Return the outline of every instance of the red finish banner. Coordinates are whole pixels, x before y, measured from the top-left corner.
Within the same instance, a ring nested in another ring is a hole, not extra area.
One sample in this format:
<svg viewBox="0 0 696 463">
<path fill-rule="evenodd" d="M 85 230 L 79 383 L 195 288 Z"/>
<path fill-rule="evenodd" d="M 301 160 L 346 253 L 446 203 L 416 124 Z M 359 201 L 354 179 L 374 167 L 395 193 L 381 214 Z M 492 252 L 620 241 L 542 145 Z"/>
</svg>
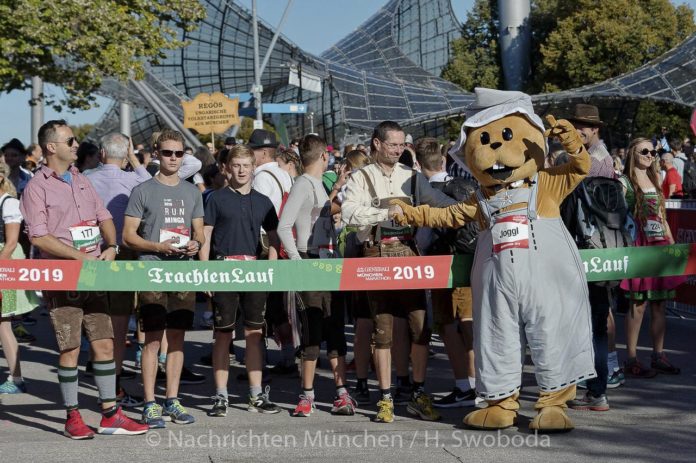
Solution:
<svg viewBox="0 0 696 463">
<path fill-rule="evenodd" d="M 452 256 L 429 256 L 427 260 L 419 257 L 344 259 L 340 286 L 340 290 L 376 290 L 399 289 L 420 289 L 449 287 L 450 269 L 452 263 Z"/>
<path fill-rule="evenodd" d="M 64 260 L 49 260 L 32 259 L 19 261 L 3 261 L 3 264 L 17 263 L 21 261 L 21 266 L 13 265 L 0 265 L 0 279 L 2 286 L 20 290 L 25 289 L 60 290 L 75 290 L 78 286 L 78 282 L 82 267 L 82 261 Z"/>
</svg>

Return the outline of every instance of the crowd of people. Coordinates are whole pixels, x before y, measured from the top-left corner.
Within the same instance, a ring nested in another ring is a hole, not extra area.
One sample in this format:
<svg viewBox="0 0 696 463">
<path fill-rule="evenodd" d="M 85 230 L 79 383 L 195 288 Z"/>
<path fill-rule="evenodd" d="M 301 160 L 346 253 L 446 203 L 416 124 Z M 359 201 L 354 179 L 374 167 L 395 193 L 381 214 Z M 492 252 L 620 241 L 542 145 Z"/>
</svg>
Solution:
<svg viewBox="0 0 696 463">
<path fill-rule="evenodd" d="M 151 146 L 135 145 L 121 133 L 106 134 L 97 145 L 78 141 L 66 121 L 53 120 L 40 127 L 38 144 L 26 148 L 15 138 L 3 146 L 0 167 L 1 198 L 0 259 L 149 260 L 188 260 L 327 259 L 339 257 L 395 257 L 474 251 L 457 243 L 459 235 L 433 229 L 414 230 L 391 223 L 395 198 L 412 205 L 449 206 L 459 201 L 446 187 L 458 177 L 474 183 L 461 161 L 445 155 L 451 145 L 428 137 L 414 140 L 396 122 L 384 121 L 375 128 L 369 144 L 335 149 L 314 133 L 292 141 L 287 147 L 280 146 L 273 132 L 256 129 L 245 143 L 228 136 L 223 149 L 188 148 L 181 133 L 167 128 L 154 135 Z M 306 291 L 293 294 L 270 292 L 88 292 L 43 291 L 40 296 L 28 291 L 2 291 L 3 306 L 14 307 L 14 316 L 0 319 L 0 340 L 10 373 L 0 388 L 0 394 L 26 393 L 30 389 L 22 378 L 18 341 L 33 341 L 26 327 L 36 320 L 27 314 L 39 305 L 47 306 L 58 346 L 58 384 L 67 414 L 64 435 L 74 439 L 92 439 L 94 432 L 81 418 L 78 401 L 78 358 L 83 342 L 90 346 L 89 366 L 98 390 L 102 415 L 98 434 L 141 434 L 167 423 L 188 424 L 196 422 L 179 397 L 179 384 L 203 383 L 206 378 L 184 367 L 185 333 L 193 327 L 197 301 L 210 305 L 214 337 L 209 358 L 215 388 L 209 416 L 224 417 L 230 407 L 228 389 L 231 345 L 236 332 L 243 333 L 245 373 L 238 378 L 248 382 L 247 410 L 271 415 L 283 410 L 271 400 L 267 374 L 300 374 L 298 402 L 291 415 L 305 418 L 315 412 L 314 378 L 323 343 L 335 384 L 332 414 L 352 416 L 359 405 L 377 405 L 374 422 L 393 422 L 395 404 L 405 404 L 407 413 L 422 420 L 439 420 L 438 408 L 469 407 L 477 405 L 470 287 L 441 290 L 411 290 L 359 292 Z M 626 322 L 627 358 L 621 369 L 616 350 L 614 312 L 618 291 L 589 283 L 596 376 L 582 384 L 588 393 L 568 403 L 571 408 L 609 411 L 606 389 L 622 386 L 627 376 L 644 378 L 680 372 L 664 355 L 665 307 L 682 278 L 641 278 L 621 282 L 620 293 L 630 302 Z M 598 135 L 602 124 L 596 106 L 577 105 L 571 119 L 592 159 L 589 176 L 619 179 L 635 223 L 635 246 L 658 246 L 675 243 L 665 213 L 665 199 L 683 197 L 682 179 L 694 150 L 681 140 L 637 138 L 611 155 Z M 452 370 L 453 389 L 435 400 L 425 387 L 432 330 L 443 340 Z M 142 392 L 126 391 L 120 381 L 135 374 L 123 368 L 130 317 L 137 318 L 137 365 L 141 370 Z M 637 357 L 638 334 L 646 307 L 650 307 L 653 350 L 649 367 Z M 272 335 L 279 343 L 283 359 L 271 368 L 264 366 L 265 337 Z M 551 140 L 546 168 L 564 161 L 563 150 Z M 347 361 L 346 324 L 351 322 L 355 331 L 351 363 Z M 371 365 L 380 388 L 375 401 L 367 384 Z M 129 419 L 121 409 L 143 407 L 140 420 Z M 157 401 L 156 382 L 166 382 L 164 400 Z M 354 387 L 348 387 L 350 371 L 355 375 Z"/>
</svg>

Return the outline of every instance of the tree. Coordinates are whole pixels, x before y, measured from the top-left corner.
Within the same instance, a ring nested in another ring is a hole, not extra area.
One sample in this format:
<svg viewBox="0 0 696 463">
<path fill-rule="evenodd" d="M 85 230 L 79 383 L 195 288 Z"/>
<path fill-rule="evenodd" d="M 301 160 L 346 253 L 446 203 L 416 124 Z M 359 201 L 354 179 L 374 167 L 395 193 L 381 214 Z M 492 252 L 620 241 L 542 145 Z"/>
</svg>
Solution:
<svg viewBox="0 0 696 463">
<path fill-rule="evenodd" d="M 443 70 L 442 76 L 468 91 L 472 91 L 478 86 L 497 88 L 502 81 L 502 70 L 500 66 L 500 54 L 498 42 L 497 0 L 476 0 L 472 11 L 467 14 L 467 19 L 463 26 L 462 37 L 457 39 L 452 42 L 453 57 Z"/>
<path fill-rule="evenodd" d="M 630 71 L 650 61 L 677 45 L 696 30 L 693 10 L 687 5 L 674 6 L 669 0 L 532 0 L 530 23 L 532 31 L 532 77 L 525 90 L 530 93 L 564 90 L 602 81 Z M 443 77 L 470 91 L 478 84 L 498 89 L 503 83 L 498 42 L 497 0 L 477 0 L 463 27 L 462 37 L 452 42 L 452 58 L 443 72 Z"/>
<path fill-rule="evenodd" d="M 668 0 L 574 0 L 562 10 L 568 16 L 558 17 L 559 9 L 553 9 L 554 4 L 566 3 L 570 0 L 545 0 L 535 2 L 535 15 L 546 16 L 554 12 L 558 18 L 556 26 L 539 46 L 540 58 L 532 88 L 544 91 L 556 91 L 598 82 L 626 73 L 650 61 L 677 45 L 696 30 L 693 19 L 693 10 L 684 4 L 677 8 Z"/>
<path fill-rule="evenodd" d="M 50 83 L 62 86 L 67 93 L 64 99 L 46 101 L 58 110 L 65 105 L 73 109 L 87 109 L 94 100 L 93 94 L 100 86 L 105 77 L 113 77 L 123 81 L 131 77 L 143 78 L 146 63 L 156 63 L 165 56 L 164 52 L 182 47 L 185 43 L 180 38 L 180 30 L 193 30 L 207 12 L 197 0 L 92 0 L 88 2 L 78 0 L 52 1 L 28 0 L 0 0 L 0 92 L 30 88 L 29 76 L 37 76 Z"/>
</svg>

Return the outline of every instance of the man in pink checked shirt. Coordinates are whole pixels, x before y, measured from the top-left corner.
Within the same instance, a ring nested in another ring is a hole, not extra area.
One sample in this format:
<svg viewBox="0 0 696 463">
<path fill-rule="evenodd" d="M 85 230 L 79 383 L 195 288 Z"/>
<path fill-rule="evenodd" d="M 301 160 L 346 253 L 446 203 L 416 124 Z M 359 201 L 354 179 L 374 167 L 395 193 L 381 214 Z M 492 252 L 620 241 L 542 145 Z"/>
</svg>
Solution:
<svg viewBox="0 0 696 463">
<path fill-rule="evenodd" d="M 41 168 L 27 185 L 20 206 L 32 244 L 40 249 L 40 258 L 84 260 L 113 260 L 119 251 L 112 217 L 88 180 L 72 164 L 77 158 L 78 141 L 64 119 L 46 122 L 39 130 L 38 136 L 47 164 Z M 113 351 L 113 332 L 105 292 L 50 291 L 45 293 L 49 301 L 51 318 L 59 350 L 58 378 L 67 414 L 64 434 L 73 439 L 91 439 L 95 433 L 84 423 L 78 409 L 78 361 L 81 333 L 83 326 L 94 355 L 94 376 L 101 400 L 102 418 L 98 431 L 102 434 L 144 434 L 149 428 L 126 417 L 116 403 L 115 370 Z"/>
</svg>

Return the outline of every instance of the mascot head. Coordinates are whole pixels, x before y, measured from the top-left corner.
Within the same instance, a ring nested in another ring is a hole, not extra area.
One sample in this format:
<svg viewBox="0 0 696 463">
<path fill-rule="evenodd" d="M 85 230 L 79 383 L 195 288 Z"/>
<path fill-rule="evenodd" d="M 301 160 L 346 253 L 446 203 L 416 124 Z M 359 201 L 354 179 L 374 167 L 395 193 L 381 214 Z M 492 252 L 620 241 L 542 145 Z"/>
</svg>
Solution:
<svg viewBox="0 0 696 463">
<path fill-rule="evenodd" d="M 504 91 L 482 88 L 475 88 L 476 101 L 468 109 L 458 140 L 449 152 L 456 162 L 471 172 L 481 186 L 496 189 L 507 186 L 521 184 L 524 179 L 532 178 L 537 171 L 543 169 L 546 146 L 543 122 L 534 112 L 529 95 L 514 91 Z"/>
</svg>

